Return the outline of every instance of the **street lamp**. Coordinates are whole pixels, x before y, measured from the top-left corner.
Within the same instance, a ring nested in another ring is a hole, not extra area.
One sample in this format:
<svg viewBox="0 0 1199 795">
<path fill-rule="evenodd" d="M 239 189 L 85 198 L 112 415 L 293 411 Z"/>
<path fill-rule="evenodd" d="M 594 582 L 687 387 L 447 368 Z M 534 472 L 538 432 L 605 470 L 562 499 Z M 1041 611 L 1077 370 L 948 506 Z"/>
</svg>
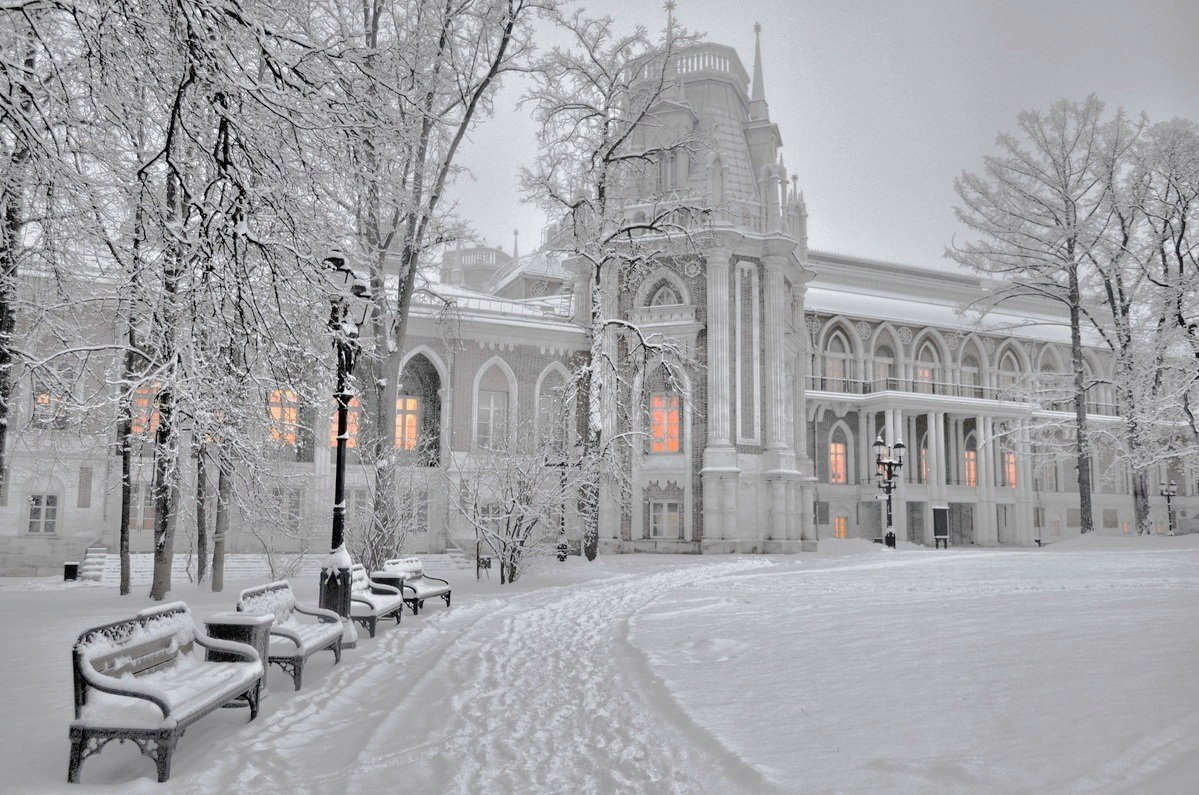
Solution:
<svg viewBox="0 0 1199 795">
<path fill-rule="evenodd" d="M 1172 480 L 1167 484 L 1162 482 L 1161 487 L 1160 495 L 1166 499 L 1168 524 L 1168 535 L 1175 536 L 1174 516 L 1171 505 L 1173 499 L 1177 494 L 1177 486 L 1176 481 Z"/>
<path fill-rule="evenodd" d="M 331 551 L 327 564 L 321 571 L 320 607 L 335 611 L 343 618 L 343 647 L 355 645 L 357 639 L 350 613 L 351 580 L 350 576 L 351 558 L 345 547 L 345 479 L 349 405 L 353 395 L 349 388 L 349 379 L 361 348 L 358 338 L 370 307 L 367 281 L 352 270 L 342 255 L 332 255 L 323 260 L 333 271 L 331 279 L 333 291 L 329 324 L 336 355 L 336 384 L 334 396 L 337 405 L 336 420 L 337 425 L 335 469 L 334 502 L 332 525 Z"/>
<path fill-rule="evenodd" d="M 880 434 L 873 445 L 876 455 L 876 464 L 879 477 L 879 487 L 885 495 L 886 505 L 886 545 L 895 548 L 895 537 L 893 532 L 892 495 L 897 488 L 898 474 L 903 465 L 903 455 L 906 448 L 902 441 L 897 441 L 893 448 L 888 448 Z M 875 543 L 882 543 L 883 539 L 876 539 Z"/>
</svg>

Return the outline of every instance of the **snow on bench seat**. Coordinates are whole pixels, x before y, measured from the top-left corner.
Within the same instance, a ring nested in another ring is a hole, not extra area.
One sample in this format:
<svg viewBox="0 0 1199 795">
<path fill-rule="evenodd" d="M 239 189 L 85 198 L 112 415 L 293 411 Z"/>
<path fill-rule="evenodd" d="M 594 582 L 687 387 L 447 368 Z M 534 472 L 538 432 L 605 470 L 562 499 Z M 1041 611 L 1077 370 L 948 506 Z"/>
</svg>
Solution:
<svg viewBox="0 0 1199 795">
<path fill-rule="evenodd" d="M 83 762 L 114 739 L 134 741 L 143 754 L 156 759 L 159 782 L 169 779 L 171 755 L 179 737 L 190 723 L 231 701 L 241 699 L 250 706 L 251 720 L 256 717 L 264 668 L 256 650 L 245 644 L 211 638 L 198 634 L 186 603 L 178 602 L 143 611 L 132 618 L 90 629 L 81 634 L 73 649 L 75 720 L 70 724 L 71 755 L 67 780 L 77 783 Z M 199 647 L 237 656 L 238 661 L 207 660 Z"/>
<path fill-rule="evenodd" d="M 371 639 L 375 636 L 377 620 L 389 616 L 394 617 L 397 624 L 400 623 L 405 599 L 399 590 L 387 584 L 376 582 L 370 578 L 362 564 L 355 564 L 350 568 L 351 580 L 351 618 L 360 623 L 367 629 Z"/>
<path fill-rule="evenodd" d="M 384 562 L 383 569 L 386 573 L 404 576 L 403 588 L 405 595 L 405 600 L 410 606 L 416 615 L 426 599 L 441 597 L 449 608 L 451 601 L 451 589 L 448 581 L 425 574 L 421 560 L 415 557 L 391 559 Z"/>
<path fill-rule="evenodd" d="M 340 662 L 342 647 L 342 627 L 340 617 L 333 611 L 299 605 L 287 581 L 278 581 L 246 589 L 240 592 L 237 611 L 257 615 L 274 615 L 274 621 L 270 629 L 269 662 L 277 665 L 293 678 L 294 689 L 298 691 L 302 684 L 302 669 L 309 656 L 326 649 L 331 650 L 335 657 L 335 664 Z M 302 616 L 316 617 L 317 621 L 303 620 Z"/>
</svg>

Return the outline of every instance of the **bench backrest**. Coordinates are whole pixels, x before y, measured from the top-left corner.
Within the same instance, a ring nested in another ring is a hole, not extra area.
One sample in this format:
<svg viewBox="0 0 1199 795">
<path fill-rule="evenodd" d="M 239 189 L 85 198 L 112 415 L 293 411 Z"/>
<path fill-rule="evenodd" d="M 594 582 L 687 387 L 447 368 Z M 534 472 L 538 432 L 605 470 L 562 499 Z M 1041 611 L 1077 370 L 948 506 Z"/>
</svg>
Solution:
<svg viewBox="0 0 1199 795">
<path fill-rule="evenodd" d="M 276 625 L 286 623 L 293 618 L 297 603 L 288 581 L 277 581 L 268 584 L 245 589 L 240 593 L 237 607 L 238 611 L 256 615 L 274 615 Z"/>
<path fill-rule="evenodd" d="M 390 573 L 404 574 L 407 579 L 415 579 L 423 576 L 423 566 L 419 558 L 413 557 L 398 559 L 392 559 L 385 561 L 383 566 L 384 570 Z"/>
<path fill-rule="evenodd" d="M 361 593 L 370 591 L 370 580 L 365 568 L 364 564 L 355 564 L 350 567 L 351 583 L 351 593 Z"/>
<path fill-rule="evenodd" d="M 175 602 L 142 611 L 132 618 L 88 629 L 79 636 L 73 650 L 73 665 L 76 714 L 86 701 L 86 682 L 82 677 L 81 666 L 88 663 L 97 673 L 119 678 L 127 674 L 137 676 L 172 665 L 181 654 L 192 652 L 196 628 L 189 609 L 184 602 Z"/>
</svg>

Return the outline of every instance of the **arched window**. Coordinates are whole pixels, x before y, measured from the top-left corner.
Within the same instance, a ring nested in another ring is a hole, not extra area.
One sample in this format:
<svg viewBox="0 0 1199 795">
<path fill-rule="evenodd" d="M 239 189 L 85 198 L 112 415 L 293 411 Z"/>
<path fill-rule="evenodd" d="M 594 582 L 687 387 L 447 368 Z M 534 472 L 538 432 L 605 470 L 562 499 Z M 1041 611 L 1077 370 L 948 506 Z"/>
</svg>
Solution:
<svg viewBox="0 0 1199 795">
<path fill-rule="evenodd" d="M 476 430 L 475 437 L 477 447 L 481 449 L 506 449 L 509 437 L 509 406 L 510 400 L 508 380 L 498 365 L 492 365 L 483 375 L 479 382 L 477 397 Z"/>
<path fill-rule="evenodd" d="M 829 467 L 829 484 L 849 484 L 849 438 L 843 426 L 837 425 L 831 433 L 828 449 Z"/>
<path fill-rule="evenodd" d="M 407 362 L 401 372 L 396 403 L 396 423 L 395 446 L 399 450 L 418 454 L 422 464 L 433 466 L 439 463 L 441 414 L 440 398 L 441 380 L 438 371 L 425 355 L 418 353 Z"/>
<path fill-rule="evenodd" d="M 976 436 L 973 430 L 965 435 L 964 442 L 964 452 L 963 485 L 973 488 L 978 486 L 978 460 Z"/>
<path fill-rule="evenodd" d="M 833 332 L 826 341 L 823 359 L 824 373 L 824 390 L 843 392 L 848 391 L 848 380 L 851 376 L 851 348 L 840 330 Z"/>
<path fill-rule="evenodd" d="M 968 353 L 963 356 L 961 363 L 960 381 L 962 390 L 961 394 L 965 397 L 982 397 L 981 382 L 981 369 L 978 357 L 973 353 Z"/>
<path fill-rule="evenodd" d="M 874 379 L 874 389 L 881 390 L 892 388 L 890 381 L 896 377 L 895 356 L 890 346 L 880 345 L 875 350 L 873 359 Z"/>
<path fill-rule="evenodd" d="M 921 346 L 917 355 L 914 373 L 915 391 L 928 394 L 936 393 L 937 385 L 940 381 L 940 357 L 934 345 L 927 340 Z"/>
<path fill-rule="evenodd" d="M 1021 374 L 1021 370 L 1017 356 L 1010 350 L 1006 350 L 999 360 L 998 381 L 998 387 L 1001 392 L 1011 392 L 1019 382 Z"/>
<path fill-rule="evenodd" d="M 677 392 L 663 391 L 651 393 L 650 400 L 650 452 L 654 454 L 672 454 L 681 452 L 681 416 L 680 399 Z"/>
<path fill-rule="evenodd" d="M 653 294 L 649 302 L 649 306 L 666 306 L 681 305 L 683 302 L 678 292 L 673 285 L 666 283 L 659 287 Z"/>
</svg>

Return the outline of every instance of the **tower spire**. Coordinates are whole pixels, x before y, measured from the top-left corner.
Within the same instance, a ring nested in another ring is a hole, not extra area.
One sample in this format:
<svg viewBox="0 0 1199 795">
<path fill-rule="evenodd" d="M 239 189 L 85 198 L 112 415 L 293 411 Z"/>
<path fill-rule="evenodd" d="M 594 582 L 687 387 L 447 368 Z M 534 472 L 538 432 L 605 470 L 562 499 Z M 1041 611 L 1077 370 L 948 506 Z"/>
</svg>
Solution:
<svg viewBox="0 0 1199 795">
<path fill-rule="evenodd" d="M 755 48 L 752 89 L 751 98 L 752 101 L 765 101 L 761 50 L 760 35 L 762 29 L 760 23 L 755 22 L 754 26 L 755 38 Z"/>
<path fill-rule="evenodd" d="M 675 0 L 666 0 L 663 7 L 668 13 L 668 17 L 666 35 L 666 45 L 669 52 L 673 47 L 674 12 L 676 8 L 676 4 Z"/>
</svg>

